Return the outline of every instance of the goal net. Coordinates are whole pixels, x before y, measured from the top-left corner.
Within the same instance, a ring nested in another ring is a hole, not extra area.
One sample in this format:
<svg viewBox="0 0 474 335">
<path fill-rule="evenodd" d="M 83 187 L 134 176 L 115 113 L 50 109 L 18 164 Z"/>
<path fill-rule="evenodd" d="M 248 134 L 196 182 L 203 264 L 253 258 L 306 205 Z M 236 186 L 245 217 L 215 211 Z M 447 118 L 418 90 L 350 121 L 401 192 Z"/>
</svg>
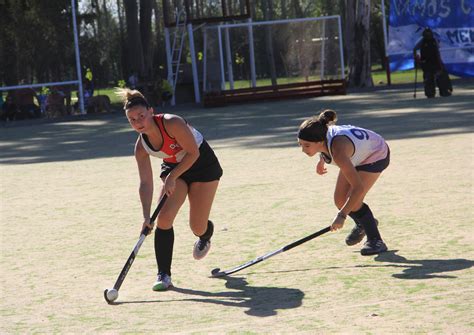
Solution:
<svg viewBox="0 0 474 335">
<path fill-rule="evenodd" d="M 344 79 L 344 64 L 342 48 L 341 28 L 339 16 L 324 17 L 241 23 L 237 24 L 223 24 L 203 27 L 202 50 L 203 54 L 202 71 L 203 92 L 208 93 L 229 90 L 281 85 L 308 82 Z"/>
</svg>

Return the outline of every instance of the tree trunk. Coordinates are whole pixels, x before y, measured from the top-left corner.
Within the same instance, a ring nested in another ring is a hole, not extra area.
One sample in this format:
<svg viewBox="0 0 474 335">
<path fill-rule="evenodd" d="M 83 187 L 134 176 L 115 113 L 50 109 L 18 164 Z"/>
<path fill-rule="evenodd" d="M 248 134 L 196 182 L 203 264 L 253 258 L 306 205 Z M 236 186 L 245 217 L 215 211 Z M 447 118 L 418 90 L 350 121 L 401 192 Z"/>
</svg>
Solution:
<svg viewBox="0 0 474 335">
<path fill-rule="evenodd" d="M 156 47 L 154 53 L 156 56 L 156 61 L 155 66 L 159 68 L 160 70 L 153 72 L 153 77 L 159 76 L 161 78 L 166 78 L 166 74 L 159 66 L 166 64 L 166 51 L 164 43 L 163 32 L 162 34 L 163 28 L 161 22 L 163 16 L 163 12 L 158 4 L 158 1 L 154 1 L 154 7 L 155 27 Z M 163 65 L 163 69 L 166 67 Z"/>
<path fill-rule="evenodd" d="M 287 7 L 287 0 L 280 0 L 281 14 L 281 19 L 286 19 L 288 18 Z"/>
<path fill-rule="evenodd" d="M 98 0 L 91 0 L 91 6 L 96 14 L 96 18 L 94 26 L 93 24 L 94 30 L 94 34 L 96 38 L 100 35 L 101 31 L 101 12 Z"/>
<path fill-rule="evenodd" d="M 372 51 L 375 53 L 376 57 L 371 57 L 373 62 L 380 62 L 382 68 L 384 71 L 386 67 L 385 56 L 385 46 L 384 42 L 383 21 L 383 15 L 381 5 L 380 3 L 372 3 L 371 24 L 371 37 Z"/>
<path fill-rule="evenodd" d="M 349 46 L 349 87 L 373 87 L 373 83 L 371 73 L 370 44 L 370 0 L 362 0 L 356 1 L 352 0 L 348 0 L 348 5 L 346 9 L 346 14 L 348 14 L 346 24 L 350 31 L 345 31 L 350 34 Z M 355 15 L 352 17 L 350 13 L 347 11 L 351 11 L 354 10 Z M 352 18 L 354 19 L 351 26 Z"/>
<path fill-rule="evenodd" d="M 18 84 L 18 57 L 12 57 L 12 55 L 17 55 L 18 50 L 16 46 L 17 42 L 16 41 L 17 37 L 13 23 L 14 21 L 14 17 L 10 11 L 5 11 L 0 17 L 0 60 L 1 58 L 0 66 L 0 86 L 6 85 L 6 86 Z"/>
<path fill-rule="evenodd" d="M 124 36 L 125 34 L 124 30 L 123 15 L 123 10 L 122 3 L 120 0 L 116 0 L 117 6 L 117 10 L 119 26 L 120 48 L 120 55 L 118 59 L 119 73 L 122 79 L 123 78 L 127 78 L 126 75 L 128 73 L 128 69 L 125 69 L 126 59 L 125 44 L 125 40 Z"/>
<path fill-rule="evenodd" d="M 126 32 L 127 38 L 127 43 L 126 47 L 127 51 L 127 59 L 129 66 L 130 73 L 136 72 L 142 74 L 144 73 L 144 61 L 142 45 L 139 26 L 138 17 L 138 10 L 136 0 L 124 0 L 124 4 L 127 30 Z"/>
<path fill-rule="evenodd" d="M 257 15 L 256 4 L 257 0 L 253 1 L 251 1 L 250 4 L 250 8 L 251 16 L 252 20 L 256 21 L 257 19 Z"/>
<path fill-rule="evenodd" d="M 294 15 L 294 17 L 298 18 L 302 18 L 304 17 L 302 8 L 299 0 L 292 0 Z"/>
<path fill-rule="evenodd" d="M 238 3 L 240 4 L 239 12 L 240 10 L 239 14 L 244 14 L 246 10 L 245 6 L 245 2 L 242 0 Z"/>
<path fill-rule="evenodd" d="M 275 64 L 275 60 L 273 46 L 272 31 L 271 33 L 272 27 L 269 25 L 265 25 L 265 45 L 267 60 L 269 68 L 271 78 L 272 86 L 277 86 L 277 77 Z M 273 20 L 273 0 L 262 0 L 262 11 L 264 15 L 264 21 Z"/>
<path fill-rule="evenodd" d="M 141 74 L 142 78 L 150 79 L 152 77 L 153 59 L 153 44 L 151 43 L 152 39 L 152 28 L 151 30 L 152 20 L 153 0 L 140 0 L 140 30 L 142 46 L 143 50 L 144 68 L 144 72 Z"/>
<path fill-rule="evenodd" d="M 357 4 L 357 0 L 346 0 L 345 9 L 344 14 L 345 12 L 344 29 L 344 36 L 343 40 L 346 51 L 346 59 L 349 60 L 354 49 L 354 45 L 355 33 L 353 29 L 355 21 L 355 16 Z"/>
</svg>

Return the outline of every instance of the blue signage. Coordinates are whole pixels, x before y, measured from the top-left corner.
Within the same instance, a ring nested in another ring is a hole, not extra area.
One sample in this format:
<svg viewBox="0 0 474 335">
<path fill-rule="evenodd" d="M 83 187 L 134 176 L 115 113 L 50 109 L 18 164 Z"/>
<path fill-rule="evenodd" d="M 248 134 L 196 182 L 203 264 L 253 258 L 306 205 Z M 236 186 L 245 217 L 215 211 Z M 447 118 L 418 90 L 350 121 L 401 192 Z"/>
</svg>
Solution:
<svg viewBox="0 0 474 335">
<path fill-rule="evenodd" d="M 391 0 L 389 18 L 389 38 L 387 44 L 387 53 L 389 57 L 391 71 L 413 69 L 413 48 L 421 38 L 422 31 L 427 27 L 431 28 L 435 37 L 439 42 L 441 57 L 448 72 L 461 77 L 474 77 L 474 0 Z"/>
</svg>

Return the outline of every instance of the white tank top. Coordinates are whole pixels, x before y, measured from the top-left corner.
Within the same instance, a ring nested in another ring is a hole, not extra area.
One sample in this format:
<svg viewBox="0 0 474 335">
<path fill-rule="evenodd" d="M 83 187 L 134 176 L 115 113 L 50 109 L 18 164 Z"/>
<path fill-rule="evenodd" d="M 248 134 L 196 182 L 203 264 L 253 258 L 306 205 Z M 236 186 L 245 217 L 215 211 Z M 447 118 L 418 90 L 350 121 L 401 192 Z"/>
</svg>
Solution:
<svg viewBox="0 0 474 335">
<path fill-rule="evenodd" d="M 332 158 L 332 152 L 331 147 L 333 139 L 338 136 L 345 136 L 354 144 L 354 152 L 351 158 L 352 165 L 357 166 L 373 163 L 387 157 L 388 151 L 388 146 L 382 136 L 370 130 L 350 125 L 336 125 L 328 127 L 328 131 L 326 136 L 328 147 L 331 157 L 329 157 L 330 161 L 326 161 L 327 163 L 335 165 L 334 161 Z"/>
</svg>

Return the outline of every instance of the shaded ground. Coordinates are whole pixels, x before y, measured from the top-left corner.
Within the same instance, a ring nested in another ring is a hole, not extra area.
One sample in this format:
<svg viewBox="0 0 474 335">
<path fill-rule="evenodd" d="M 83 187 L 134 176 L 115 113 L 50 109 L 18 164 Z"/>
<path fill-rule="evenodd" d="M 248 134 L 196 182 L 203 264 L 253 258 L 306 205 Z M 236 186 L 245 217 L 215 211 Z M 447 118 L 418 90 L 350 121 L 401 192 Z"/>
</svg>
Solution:
<svg viewBox="0 0 474 335">
<path fill-rule="evenodd" d="M 332 97 L 263 103 L 251 105 L 235 105 L 224 108 L 206 109 L 195 106 L 183 106 L 167 110 L 184 116 L 197 127 L 204 130 L 209 140 L 230 140 L 242 145 L 253 147 L 293 146 L 295 129 L 304 118 L 324 108 L 334 108 L 345 123 L 353 123 L 376 130 L 388 139 L 393 139 L 441 136 L 449 134 L 469 133 L 472 129 L 474 122 L 472 111 L 474 83 L 465 83 L 461 86 L 456 87 L 455 95 L 448 98 L 427 99 L 423 97 L 413 99 L 413 91 L 407 87 L 403 89 L 378 90 L 338 97 Z M 74 117 L 62 122 L 19 122 L 5 126 L 0 135 L 0 162 L 17 164 L 38 162 L 61 161 L 107 157 L 128 156 L 133 149 L 135 135 L 131 130 L 122 112 L 117 112 L 112 114 L 88 117 Z M 397 97 L 395 101 L 383 98 L 391 95 Z"/>
</svg>

